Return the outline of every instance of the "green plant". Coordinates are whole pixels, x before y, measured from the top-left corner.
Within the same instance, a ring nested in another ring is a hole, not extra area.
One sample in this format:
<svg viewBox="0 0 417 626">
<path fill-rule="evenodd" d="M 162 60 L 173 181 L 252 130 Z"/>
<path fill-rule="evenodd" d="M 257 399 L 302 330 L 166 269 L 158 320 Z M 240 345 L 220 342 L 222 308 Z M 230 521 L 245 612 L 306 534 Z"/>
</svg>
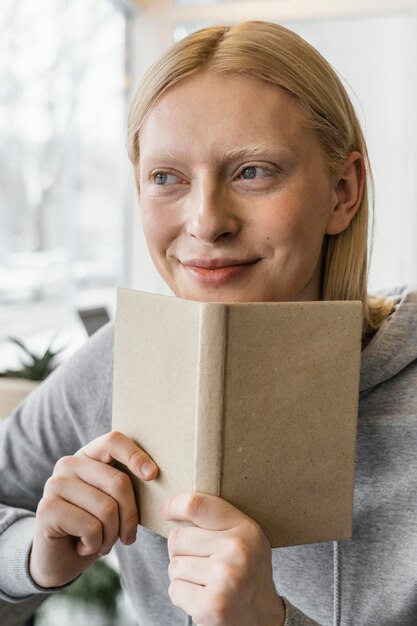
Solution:
<svg viewBox="0 0 417 626">
<path fill-rule="evenodd" d="M 121 590 L 120 575 L 108 565 L 104 560 L 100 559 L 88 569 L 69 587 L 59 593 L 75 601 L 102 609 L 109 617 L 115 617 L 117 609 L 117 598 Z"/>
<path fill-rule="evenodd" d="M 8 337 L 7 340 L 11 341 L 18 345 L 31 359 L 31 362 L 25 363 L 22 359 L 22 367 L 17 370 L 11 370 L 9 369 L 3 372 L 0 372 L 0 377 L 5 377 L 20 378 L 37 381 L 42 381 L 52 372 L 55 366 L 53 362 L 55 357 L 65 348 L 63 347 L 53 352 L 50 345 L 42 356 L 39 356 L 30 351 L 24 343 L 18 339 L 13 337 Z"/>
</svg>

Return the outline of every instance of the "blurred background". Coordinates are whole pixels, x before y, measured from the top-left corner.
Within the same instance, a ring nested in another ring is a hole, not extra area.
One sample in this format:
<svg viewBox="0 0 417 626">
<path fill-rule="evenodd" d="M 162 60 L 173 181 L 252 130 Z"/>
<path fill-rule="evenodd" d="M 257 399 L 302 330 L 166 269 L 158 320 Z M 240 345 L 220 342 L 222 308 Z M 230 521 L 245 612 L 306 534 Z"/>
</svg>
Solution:
<svg viewBox="0 0 417 626">
<path fill-rule="evenodd" d="M 114 317 L 118 285 L 164 294 L 170 293 L 151 264 L 143 237 L 134 181 L 125 146 L 126 103 L 133 85 L 157 56 L 173 42 L 204 26 L 256 19 L 275 21 L 299 33 L 327 58 L 340 75 L 351 96 L 365 132 L 375 181 L 375 224 L 369 291 L 417 282 L 417 0 L 0 0 L 0 370 L 20 368 L 24 348 L 8 339 L 14 336 L 39 359 L 47 349 L 60 350 L 58 363 L 79 348 L 99 326 Z M 85 624 L 135 623 L 119 594 L 118 579 L 111 582 L 105 574 L 106 583 L 96 593 L 103 598 L 117 598 L 117 616 L 104 618 L 85 613 Z M 52 614 L 38 614 L 37 624 L 66 623 L 56 604 Z M 81 615 L 69 619 L 82 626 Z M 51 371 L 45 367 L 42 378 Z"/>
</svg>

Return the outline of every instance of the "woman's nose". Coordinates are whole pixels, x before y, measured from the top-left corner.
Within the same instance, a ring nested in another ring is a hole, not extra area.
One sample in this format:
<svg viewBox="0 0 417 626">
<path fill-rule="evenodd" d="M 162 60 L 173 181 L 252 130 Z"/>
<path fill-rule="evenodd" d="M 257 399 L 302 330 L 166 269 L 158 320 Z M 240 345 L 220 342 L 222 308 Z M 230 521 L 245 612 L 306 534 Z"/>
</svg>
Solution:
<svg viewBox="0 0 417 626">
<path fill-rule="evenodd" d="M 187 229 L 188 234 L 205 242 L 211 243 L 216 241 L 220 238 L 233 238 L 239 231 L 241 227 L 241 223 L 238 213 L 237 208 L 231 200 L 226 191 L 219 186 L 211 185 L 202 185 L 188 198 L 191 204 Z"/>
</svg>

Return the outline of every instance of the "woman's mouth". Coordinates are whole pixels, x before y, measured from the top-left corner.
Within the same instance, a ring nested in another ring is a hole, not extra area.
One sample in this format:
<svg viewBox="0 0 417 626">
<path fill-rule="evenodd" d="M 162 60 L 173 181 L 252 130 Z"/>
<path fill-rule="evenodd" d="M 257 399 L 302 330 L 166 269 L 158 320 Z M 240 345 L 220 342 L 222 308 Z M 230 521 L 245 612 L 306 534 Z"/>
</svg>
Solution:
<svg viewBox="0 0 417 626">
<path fill-rule="evenodd" d="M 219 259 L 217 260 L 207 260 L 201 261 L 193 260 L 182 263 L 182 265 L 187 274 L 202 285 L 215 286 L 224 284 L 238 277 L 240 278 L 245 276 L 251 271 L 253 267 L 260 259 L 248 262 L 242 261 L 228 261 Z"/>
</svg>

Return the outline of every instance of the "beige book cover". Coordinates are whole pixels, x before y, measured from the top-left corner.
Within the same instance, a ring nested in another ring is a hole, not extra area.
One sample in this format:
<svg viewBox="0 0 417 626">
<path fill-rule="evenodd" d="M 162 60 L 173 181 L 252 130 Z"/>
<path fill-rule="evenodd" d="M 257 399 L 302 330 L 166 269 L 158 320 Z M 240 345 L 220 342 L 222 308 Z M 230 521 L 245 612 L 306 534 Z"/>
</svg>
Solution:
<svg viewBox="0 0 417 626">
<path fill-rule="evenodd" d="M 140 524 L 166 537 L 175 525 L 188 523 L 163 520 L 159 509 L 169 497 L 186 491 L 206 493 L 222 497 L 257 521 L 274 547 L 351 538 L 362 319 L 362 302 L 206 303 L 118 288 L 116 309 L 113 400 L 113 428 L 128 435 L 153 458 L 159 467 L 159 478 L 145 483 L 132 476 L 140 511 Z"/>
</svg>

